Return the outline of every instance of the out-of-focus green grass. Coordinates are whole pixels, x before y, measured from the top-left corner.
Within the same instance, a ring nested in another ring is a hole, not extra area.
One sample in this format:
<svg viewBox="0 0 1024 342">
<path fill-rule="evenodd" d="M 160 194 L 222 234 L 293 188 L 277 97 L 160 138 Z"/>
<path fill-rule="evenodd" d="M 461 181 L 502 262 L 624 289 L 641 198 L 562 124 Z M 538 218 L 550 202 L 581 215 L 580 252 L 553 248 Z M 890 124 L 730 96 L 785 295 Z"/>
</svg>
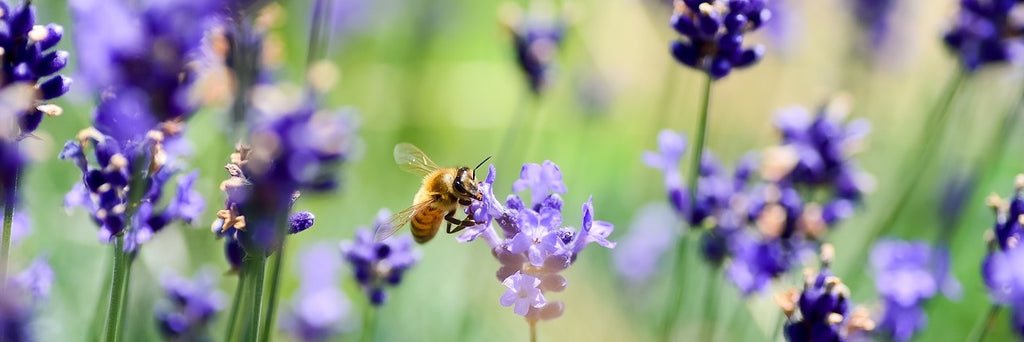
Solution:
<svg viewBox="0 0 1024 342">
<path fill-rule="evenodd" d="M 331 58 L 342 68 L 342 82 L 325 100 L 331 106 L 352 105 L 361 111 L 363 157 L 345 167 L 343 189 L 334 195 L 302 197 L 296 209 L 311 210 L 318 216 L 315 228 L 289 238 L 281 314 L 299 285 L 294 266 L 303 246 L 349 239 L 356 227 L 369 225 L 380 207 L 398 210 L 409 204 L 419 181 L 394 167 L 390 150 L 400 140 L 416 143 L 442 165 L 471 164 L 496 151 L 512 120 L 541 116 L 543 125 L 524 122 L 510 160 L 498 154 L 497 196 L 507 195 L 521 163 L 551 159 L 561 166 L 567 185 L 565 221 L 578 226 L 580 204 L 593 194 L 597 217 L 617 224 L 613 241 L 627 231 L 635 211 L 648 202 L 664 200 L 660 175 L 640 163 L 640 152 L 655 148 L 655 132 L 666 127 L 692 135 L 701 75 L 674 64 L 666 50 L 672 36 L 665 8 L 644 8 L 639 0 L 576 1 L 578 22 L 562 50 L 555 82 L 531 114 L 517 111 L 527 94 L 512 58 L 509 38 L 495 17 L 500 1 L 487 0 L 390 2 L 393 7 L 375 15 L 369 26 L 335 44 Z M 714 86 L 709 146 L 728 166 L 748 150 L 761 148 L 777 141 L 770 119 L 777 107 L 795 104 L 814 107 L 839 90 L 851 92 L 856 101 L 852 116 L 870 118 L 874 128 L 868 148 L 858 159 L 877 178 L 877 188 L 856 215 L 830 235 L 838 250 L 836 271 L 852 285 L 855 300 L 879 309 L 864 255 L 858 255 L 870 227 L 892 202 L 911 142 L 956 64 L 940 46 L 940 33 L 954 6 L 902 3 L 895 22 L 902 57 L 884 57 L 897 65 L 876 69 L 852 62 L 849 54 L 855 31 L 840 0 L 832 1 L 796 1 L 802 28 L 792 50 L 782 54 L 771 52 L 761 64 L 735 73 Z M 23 206 L 31 211 L 34 234 L 14 250 L 14 270 L 25 266 L 36 255 L 45 254 L 56 269 L 57 282 L 36 323 L 39 340 L 78 340 L 87 330 L 108 264 L 110 247 L 96 242 L 96 229 L 81 210 L 65 215 L 61 197 L 79 177 L 75 166 L 55 159 L 62 142 L 90 124 L 90 95 L 78 90 L 64 102 L 65 115 L 45 120 L 38 140 L 30 142 L 40 155 L 25 178 Z M 422 247 L 423 257 L 381 311 L 377 340 L 526 340 L 528 325 L 497 301 L 504 289 L 492 274 L 499 266 L 482 243 L 459 244 L 446 235 Z M 586 251 L 566 274 L 570 287 L 550 297 L 567 303 L 564 317 L 538 325 L 541 340 L 653 340 L 668 291 L 685 291 L 687 300 L 677 333 L 689 337 L 704 323 L 701 306 L 708 269 L 692 255 L 686 284 L 670 283 L 663 274 L 647 289 L 624 288 L 611 267 L 610 251 L 596 248 Z M 206 228 L 223 197 L 217 190 L 232 143 L 225 138 L 224 111 L 211 107 L 194 116 L 187 134 L 196 147 L 191 166 L 201 171 L 199 186 L 208 201 L 206 216 L 196 227 L 172 226 L 143 247 L 133 273 L 127 335 L 132 341 L 156 339 L 152 309 L 160 295 L 159 275 L 169 270 L 190 275 L 206 264 L 226 271 L 221 245 Z M 1020 74 L 999 66 L 974 75 L 956 107 L 953 126 L 944 142 L 942 155 L 894 229 L 900 238 L 934 238 L 942 180 L 949 170 L 974 165 L 988 132 L 1020 94 Z M 989 191 L 1008 193 L 1013 175 L 1024 167 L 1012 146 L 1000 168 L 985 172 L 953 241 L 953 270 L 964 286 L 963 298 L 954 302 L 939 297 L 928 307 L 929 327 L 919 341 L 962 340 L 990 303 L 979 277 L 979 264 L 984 251 L 981 235 L 993 219 L 980 200 Z M 772 331 L 779 314 L 767 294 L 741 301 L 731 286 L 726 286 L 719 301 L 719 337 L 730 340 L 762 340 Z M 301 81 L 309 13 L 308 4 L 291 2 L 283 29 L 288 59 L 281 77 L 296 82 Z M 608 107 L 598 113 L 587 113 L 577 100 L 578 86 L 587 77 L 606 82 Z M 63 2 L 38 3 L 40 19 L 62 23 L 68 29 L 62 47 L 70 50 L 75 31 Z M 347 276 L 343 282 L 357 310 L 366 302 Z M 1008 340 L 1011 333 L 1004 315 L 990 338 Z M 220 284 L 230 300 L 236 277 L 225 274 Z M 220 340 L 224 322 L 219 319 L 212 336 Z M 667 102 L 661 97 L 666 84 L 674 90 Z M 780 282 L 773 291 L 795 284 Z M 531 138 L 537 148 L 527 153 Z M 1019 138 L 1004 143 L 1020 146 Z M 358 332 L 340 338 L 356 339 Z"/>
</svg>

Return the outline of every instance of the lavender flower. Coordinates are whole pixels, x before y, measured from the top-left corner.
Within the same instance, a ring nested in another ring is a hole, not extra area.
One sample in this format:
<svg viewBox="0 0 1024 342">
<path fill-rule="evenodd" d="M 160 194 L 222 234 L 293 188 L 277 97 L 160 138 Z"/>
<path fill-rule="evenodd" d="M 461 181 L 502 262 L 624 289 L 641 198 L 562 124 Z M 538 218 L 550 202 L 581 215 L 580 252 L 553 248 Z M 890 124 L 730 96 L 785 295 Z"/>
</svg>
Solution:
<svg viewBox="0 0 1024 342">
<path fill-rule="evenodd" d="M 671 53 L 677 61 L 692 68 L 706 72 L 712 79 L 721 79 L 730 73 L 734 68 L 743 68 L 755 64 L 764 55 L 764 48 L 759 45 L 748 48 L 743 47 L 744 35 L 757 29 L 772 16 L 767 8 L 764 0 L 677 0 L 671 20 L 672 27 L 683 37 L 671 44 Z"/>
<path fill-rule="evenodd" d="M 57 74 L 67 65 L 69 56 L 67 51 L 53 49 L 61 40 L 64 32 L 62 26 L 54 23 L 43 25 L 36 24 L 36 8 L 29 1 L 12 7 L 7 1 L 0 1 L 0 20 L 8 30 L 0 39 L 0 47 L 3 51 L 2 72 L 0 79 L 0 90 L 16 85 L 26 85 L 35 89 L 30 94 L 31 103 L 27 108 L 16 110 L 14 115 L 17 125 L 17 131 L 10 135 L 4 133 L 4 139 L 12 138 L 19 140 L 31 135 L 38 127 L 44 116 L 54 116 L 62 114 L 62 109 L 57 105 L 43 103 L 60 97 L 68 91 L 72 82 L 71 78 Z"/>
<path fill-rule="evenodd" d="M 288 215 L 301 190 L 314 192 L 330 190 L 338 185 L 334 174 L 337 168 L 349 158 L 354 139 L 353 128 L 346 116 L 315 112 L 309 104 L 301 103 L 293 108 L 285 108 L 283 103 L 258 103 L 256 109 L 262 113 L 249 135 L 253 145 L 240 144 L 232 155 L 226 169 L 230 177 L 219 186 L 226 196 L 224 208 L 217 213 L 218 218 L 210 228 L 219 236 L 226 237 L 226 250 L 229 262 L 238 251 L 232 246 L 240 245 L 247 255 L 265 256 L 277 250 L 286 233 L 297 233 L 307 228 L 312 219 L 289 222 Z"/>
<path fill-rule="evenodd" d="M 39 305 L 47 298 L 54 279 L 54 273 L 44 258 L 37 258 L 27 269 L 12 278 L 13 282 L 8 282 L 7 288 L 0 292 L 0 340 L 18 342 L 35 340 L 31 325 Z"/>
<path fill-rule="evenodd" d="M 969 71 L 973 71 L 984 65 L 1001 63 L 1006 62 L 1017 63 L 1021 61 L 1024 44 L 1024 22 L 1015 13 L 1019 12 L 1020 1 L 1014 0 L 997 0 L 993 1 L 971 0 L 964 0 L 960 2 L 961 8 L 954 22 L 944 36 L 944 41 L 948 49 L 959 58 L 962 66 Z"/>
<path fill-rule="evenodd" d="M 680 215 L 689 216 L 684 214 L 690 210 L 685 185 L 683 182 L 679 167 L 680 162 L 686 149 L 686 144 L 685 137 L 670 130 L 661 130 L 658 136 L 658 140 L 659 152 L 644 151 L 643 160 L 646 165 L 661 170 L 664 174 L 664 180 L 667 191 L 669 201 Z"/>
<path fill-rule="evenodd" d="M 672 209 L 664 204 L 653 203 L 643 206 L 635 216 L 626 236 L 622 237 L 613 254 L 613 261 L 617 271 L 630 283 L 635 285 L 646 282 L 657 271 L 659 262 L 664 254 L 670 250 L 679 233 L 676 228 L 680 223 Z"/>
<path fill-rule="evenodd" d="M 567 190 L 562 180 L 562 175 L 560 170 L 557 165 L 550 161 L 546 161 L 542 164 L 524 164 L 521 170 L 520 178 L 513 183 L 513 191 L 519 192 L 529 188 L 531 192 L 532 203 L 539 203 L 547 196 L 548 192 L 564 194 Z"/>
<path fill-rule="evenodd" d="M 224 296 L 217 288 L 215 282 L 216 277 L 212 271 L 206 270 L 199 272 L 194 279 L 190 280 L 171 274 L 165 274 L 162 278 L 162 285 L 167 297 L 166 301 L 156 309 L 155 314 L 157 323 L 163 336 L 173 341 L 208 341 L 207 328 L 217 313 L 223 308 Z"/>
<path fill-rule="evenodd" d="M 531 91 L 535 94 L 540 94 L 549 84 L 557 51 L 562 43 L 566 26 L 565 22 L 560 18 L 553 18 L 550 14 L 550 9 L 536 9 L 532 8 L 524 15 L 521 9 L 513 4 L 503 7 L 504 23 L 513 37 L 515 54 L 519 67 L 527 81 Z"/>
<path fill-rule="evenodd" d="M 873 330 L 875 325 L 864 308 L 850 309 L 849 290 L 838 277 L 831 274 L 829 268 L 834 252 L 831 245 L 825 244 L 822 248 L 822 268 L 816 274 L 812 271 L 807 274 L 802 291 L 791 290 L 776 296 L 776 300 L 788 318 L 784 330 L 787 341 L 840 341 L 860 332 Z"/>
<path fill-rule="evenodd" d="M 870 260 L 876 276 L 876 286 L 885 303 L 885 311 L 880 327 L 890 338 L 900 341 L 906 341 L 912 338 L 914 334 L 923 329 L 926 323 L 926 316 L 922 307 L 924 302 L 935 296 L 940 290 L 945 289 L 948 297 L 951 289 L 958 289 L 959 285 L 949 272 L 949 265 L 945 258 L 944 250 L 935 250 L 924 241 L 910 242 L 893 240 L 877 242 L 871 252 Z"/>
<path fill-rule="evenodd" d="M 324 245 L 317 245 L 306 250 L 301 257 L 301 284 L 289 312 L 281 323 L 283 329 L 287 331 L 299 341 L 323 341 L 328 340 L 345 329 L 351 314 L 351 305 L 348 299 L 337 287 L 337 274 L 341 265 L 333 249 Z"/>
<path fill-rule="evenodd" d="M 1002 199 L 995 195 L 990 196 L 989 203 L 996 213 L 996 221 L 991 232 L 985 235 L 989 241 L 989 252 L 983 260 L 981 270 L 982 279 L 987 287 L 994 303 L 999 305 L 1010 306 L 1012 313 L 1011 322 L 1019 336 L 1024 336 L 1024 278 L 1024 273 L 1020 272 L 1020 266 L 1024 261 L 1024 249 L 1018 248 L 1024 229 L 1021 222 L 1024 211 L 1024 175 L 1017 175 L 1015 182 L 1015 190 L 1012 198 L 1008 201 Z"/>
<path fill-rule="evenodd" d="M 404 236 L 388 239 L 382 242 L 375 242 L 373 236 L 373 230 L 362 227 L 357 229 L 355 239 L 351 241 L 343 241 L 340 246 L 342 254 L 351 267 L 355 278 L 366 294 L 371 304 L 377 306 L 383 305 L 388 297 L 384 291 L 385 286 L 396 286 L 400 283 L 405 272 L 414 265 L 420 258 L 419 252 L 414 247 L 410 236 Z M 374 230 L 378 227 L 387 223 L 390 212 L 386 209 L 381 209 L 377 215 Z"/>
<path fill-rule="evenodd" d="M 890 33 L 891 17 L 898 2 L 891 0 L 852 0 L 853 14 L 856 21 L 865 34 L 867 43 L 871 48 L 876 49 L 882 46 Z"/>
<path fill-rule="evenodd" d="M 480 225 L 467 228 L 457 241 L 466 242 L 481 237 L 486 241 L 501 265 L 496 276 L 508 289 L 499 302 L 505 306 L 513 306 L 514 312 L 525 317 L 530 322 L 553 319 L 561 316 L 565 305 L 559 301 L 548 301 L 545 293 L 562 291 L 568 284 L 567 280 L 559 273 L 573 264 L 587 245 L 594 243 L 607 248 L 614 248 L 615 243 L 606 239 L 614 229 L 613 225 L 607 222 L 595 220 L 592 199 L 582 205 L 582 221 L 579 231 L 562 225 L 562 199 L 555 191 L 565 191 L 557 165 L 547 160 L 542 164 L 524 164 L 523 170 L 547 169 L 552 171 L 551 176 L 542 181 L 544 194 L 532 187 L 531 196 L 544 198 L 528 207 L 515 193 L 509 196 L 504 205 L 495 198 L 492 187 L 496 174 L 494 166 L 490 165 L 488 177 L 478 186 L 484 200 L 475 202 L 466 210 Z M 520 181 L 537 183 L 537 177 L 522 177 Z M 492 226 L 492 222 L 501 227 L 503 237 L 498 234 Z M 528 187 L 514 186 L 521 190 Z"/>
</svg>

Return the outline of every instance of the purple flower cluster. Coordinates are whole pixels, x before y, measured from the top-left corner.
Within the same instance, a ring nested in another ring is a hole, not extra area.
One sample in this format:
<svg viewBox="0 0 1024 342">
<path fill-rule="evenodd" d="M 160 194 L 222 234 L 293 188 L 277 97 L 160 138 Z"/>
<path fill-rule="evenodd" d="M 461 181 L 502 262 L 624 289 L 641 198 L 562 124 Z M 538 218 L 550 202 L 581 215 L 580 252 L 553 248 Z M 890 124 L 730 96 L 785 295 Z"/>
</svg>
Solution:
<svg viewBox="0 0 1024 342">
<path fill-rule="evenodd" d="M 300 287 L 287 315 L 283 319 L 281 326 L 299 341 L 327 341 L 345 329 L 351 314 L 351 305 L 347 297 L 337 288 L 338 282 L 337 275 L 341 266 L 335 250 L 325 245 L 317 245 L 308 249 L 302 254 L 300 266 L 301 283 Z"/>
<path fill-rule="evenodd" d="M 516 60 L 532 91 L 537 94 L 543 91 L 549 83 L 556 55 L 563 41 L 566 28 L 566 24 L 563 20 L 551 18 L 545 13 L 535 13 L 531 10 L 524 15 L 518 7 L 507 7 L 506 25 L 513 37 Z"/>
<path fill-rule="evenodd" d="M 343 241 L 340 246 L 342 255 L 351 267 L 355 278 L 366 294 L 371 304 L 375 306 L 383 305 L 388 297 L 384 291 L 385 286 L 397 286 L 401 281 L 405 272 L 417 263 L 420 257 L 419 251 L 413 247 L 413 241 L 410 236 L 406 235 L 379 242 L 374 241 L 374 231 L 387 222 L 391 212 L 386 209 L 382 209 L 378 212 L 373 230 L 363 227 L 357 229 L 355 239 L 351 241 Z"/>
<path fill-rule="evenodd" d="M 757 29 L 772 16 L 766 5 L 765 0 L 676 0 L 674 13 L 671 18 L 671 25 L 683 37 L 671 43 L 671 53 L 676 60 L 685 65 L 705 72 L 714 79 L 720 79 L 726 76 L 735 68 L 743 68 L 754 64 L 764 55 L 763 46 L 744 47 L 744 35 Z"/>
<path fill-rule="evenodd" d="M 878 48 L 883 44 L 889 35 L 891 16 L 897 4 L 897 1 L 891 0 L 854 0 L 852 3 L 854 19 L 865 33 L 867 42 L 871 48 Z"/>
<path fill-rule="evenodd" d="M 849 288 L 837 277 L 832 274 L 829 268 L 833 252 L 831 245 L 825 244 L 822 248 L 822 268 L 816 273 L 810 270 L 805 276 L 804 288 L 800 291 L 793 290 L 777 295 L 775 300 L 788 318 L 784 328 L 784 334 L 787 340 L 792 342 L 819 341 L 841 341 L 855 334 L 872 330 L 876 327 L 865 308 L 851 308 Z"/>
<path fill-rule="evenodd" d="M 217 288 L 215 282 L 216 277 L 211 270 L 203 270 L 192 280 L 172 274 L 165 274 L 162 278 L 162 284 L 166 297 L 166 302 L 155 310 L 155 315 L 159 330 L 167 339 L 174 341 L 208 341 L 207 329 L 217 313 L 224 307 L 224 296 Z"/>
<path fill-rule="evenodd" d="M 925 327 L 927 319 L 922 305 L 941 291 L 948 297 L 958 296 L 959 284 L 950 272 L 950 262 L 948 252 L 944 249 L 937 249 L 922 241 L 912 242 L 892 240 L 876 242 L 871 252 L 870 259 L 875 275 L 876 287 L 884 302 L 885 310 L 879 328 L 890 338 L 897 341 L 907 341 Z"/>
<path fill-rule="evenodd" d="M 758 167 L 757 154 L 747 153 L 731 172 L 727 172 L 709 150 L 703 154 L 694 201 L 690 201 L 680 175 L 679 164 L 685 151 L 685 142 L 682 136 L 667 130 L 659 133 L 659 152 L 645 152 L 643 159 L 646 164 L 663 172 L 669 200 L 677 214 L 692 227 L 708 227 L 702 232 L 701 249 L 706 259 L 715 266 L 731 259 L 725 274 L 746 294 L 764 289 L 770 281 L 799 264 L 811 254 L 828 229 L 849 216 L 871 184 L 869 176 L 862 172 L 852 158 L 869 128 L 865 121 L 842 122 L 845 112 L 841 102 L 834 102 L 824 107 L 813 119 L 806 110 L 798 107 L 781 111 L 777 117 L 776 125 L 782 133 L 782 143 L 766 150 Z M 760 171 L 761 179 L 753 180 L 756 171 Z"/>
<path fill-rule="evenodd" d="M 981 274 L 984 281 L 994 302 L 1000 305 L 1009 306 L 1012 311 L 1011 323 L 1019 336 L 1024 336 L 1024 274 L 1020 270 L 1024 262 L 1024 249 L 1018 247 L 1024 234 L 1024 227 L 1022 223 L 1024 212 L 1024 175 L 1017 175 L 1015 182 L 1015 190 L 1013 196 L 1007 201 L 993 194 L 989 199 L 989 203 L 996 213 L 996 221 L 987 237 L 989 241 L 989 252 L 984 259 L 981 266 Z"/>
<path fill-rule="evenodd" d="M 349 158 L 355 139 L 352 122 L 347 115 L 315 112 L 309 104 L 298 104 L 296 108 L 264 110 L 251 129 L 249 136 L 250 145 L 240 144 L 225 167 L 230 177 L 219 185 L 226 196 L 224 208 L 219 211 L 211 229 L 221 237 L 226 237 L 226 252 L 228 260 L 236 267 L 244 254 L 265 256 L 276 250 L 286 234 L 299 232 L 312 226 L 312 214 L 289 215 L 293 203 L 299 196 L 300 190 L 316 192 L 330 190 L 338 185 L 334 174 L 338 166 Z"/>
<path fill-rule="evenodd" d="M 108 106 L 101 106 L 97 111 L 97 128 L 89 128 L 79 132 L 78 141 L 68 141 L 60 154 L 60 158 L 73 161 L 82 172 L 82 181 L 76 184 L 65 197 L 64 205 L 68 211 L 78 206 L 86 209 L 95 223 L 100 227 L 99 238 L 101 242 L 111 242 L 117 236 L 126 235 L 125 251 L 133 251 L 166 226 L 177 219 L 192 224 L 204 210 L 205 202 L 193 186 L 199 173 L 193 172 L 178 178 L 176 192 L 162 211 L 157 208 L 163 194 L 163 186 L 181 169 L 167 161 L 170 153 L 163 147 L 170 143 L 163 132 L 154 130 L 143 136 L 120 140 L 99 130 L 110 126 L 100 125 L 105 122 L 119 122 Z M 92 146 L 95 163 L 90 163 L 84 150 L 87 146 Z"/>
<path fill-rule="evenodd" d="M 612 224 L 594 219 L 592 199 L 582 205 L 582 223 L 578 230 L 562 225 L 562 200 L 558 193 L 566 191 L 558 165 L 548 160 L 541 164 L 524 164 L 519 178 L 513 186 L 515 192 L 531 188 L 531 197 L 535 199 L 529 207 L 517 194 L 510 194 L 503 205 L 495 196 L 492 189 L 496 173 L 494 166 L 490 166 L 488 175 L 478 188 L 485 198 L 481 201 L 475 201 L 467 210 L 467 214 L 482 224 L 468 228 L 457 240 L 465 242 L 481 237 L 489 244 L 493 254 L 501 264 L 495 276 L 508 288 L 499 301 L 504 306 L 512 306 L 515 313 L 532 322 L 560 317 L 565 305 L 559 301 L 549 301 L 544 293 L 563 291 L 568 284 L 567 280 L 559 273 L 575 262 L 580 252 L 592 242 L 607 248 L 614 248 L 615 243 L 606 239 L 615 228 Z M 490 223 L 494 222 L 502 229 L 503 237 L 499 235 Z"/>
<path fill-rule="evenodd" d="M 56 116 L 62 114 L 62 109 L 56 105 L 42 103 L 58 98 L 67 92 L 72 82 L 70 78 L 57 74 L 67 65 L 69 55 L 67 51 L 53 49 L 63 37 L 63 27 L 57 24 L 37 25 L 35 7 L 29 1 L 13 7 L 6 1 L 0 1 L 0 20 L 5 28 L 4 34 L 0 35 L 0 55 L 2 55 L 2 77 L 0 77 L 0 90 L 17 85 L 23 85 L 33 88 L 27 95 L 32 98 L 25 109 L 20 109 L 13 113 L 17 123 L 18 132 L 4 132 L 5 145 L 8 139 L 19 140 L 32 134 L 38 127 L 44 115 Z"/>
<path fill-rule="evenodd" d="M 1024 20 L 1014 13 L 1019 13 L 1023 1 L 1017 0 L 961 0 L 960 5 L 960 10 L 954 22 L 944 36 L 945 44 L 960 60 L 963 67 L 970 72 L 984 65 L 1006 62 L 1016 63 L 1021 61 L 1024 51 Z"/>
<path fill-rule="evenodd" d="M 621 236 L 613 255 L 613 261 L 617 271 L 632 285 L 637 285 L 645 283 L 657 272 L 659 262 L 662 256 L 673 247 L 674 242 L 679 238 L 678 228 L 680 224 L 673 210 L 663 203 L 653 203 L 645 206 L 639 210 L 625 236 Z"/>
</svg>

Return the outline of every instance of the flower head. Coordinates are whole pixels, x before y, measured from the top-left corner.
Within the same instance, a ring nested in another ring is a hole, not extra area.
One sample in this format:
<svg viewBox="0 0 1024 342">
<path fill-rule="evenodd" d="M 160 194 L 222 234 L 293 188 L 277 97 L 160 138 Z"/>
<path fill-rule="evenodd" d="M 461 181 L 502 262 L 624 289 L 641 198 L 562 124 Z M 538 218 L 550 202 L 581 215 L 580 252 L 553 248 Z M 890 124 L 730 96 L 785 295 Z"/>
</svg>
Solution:
<svg viewBox="0 0 1024 342">
<path fill-rule="evenodd" d="M 43 258 L 37 258 L 27 269 L 16 275 L 7 284 L 7 288 L 0 292 L 0 333 L 0 340 L 7 341 L 34 341 L 33 329 L 31 325 L 40 303 L 47 298 L 54 279 L 53 270 Z"/>
<path fill-rule="evenodd" d="M 745 34 L 757 29 L 772 16 L 764 0 L 676 0 L 674 12 L 671 19 L 672 26 L 682 37 L 671 44 L 671 53 L 677 61 L 692 68 L 706 72 L 712 79 L 722 79 L 735 68 L 743 68 L 754 64 L 764 55 L 764 48 L 759 45 L 747 48 L 743 46 Z"/>
<path fill-rule="evenodd" d="M 460 236 L 459 241 L 466 242 L 482 236 L 501 265 L 495 276 L 509 289 L 500 301 L 505 306 L 514 306 L 514 311 L 531 321 L 559 318 L 565 308 L 562 302 L 545 300 L 544 293 L 562 291 L 568 284 L 566 279 L 558 273 L 573 264 L 585 247 L 592 243 L 608 248 L 614 248 L 616 243 L 606 240 L 615 227 L 607 222 L 595 220 L 592 199 L 582 205 L 582 221 L 579 230 L 563 226 L 562 213 L 563 201 L 557 193 L 546 194 L 550 188 L 559 188 L 563 193 L 565 189 L 561 181 L 561 174 L 556 164 L 547 160 L 543 165 L 525 164 L 523 175 L 513 187 L 519 191 L 529 188 L 534 196 L 543 194 L 547 197 L 534 201 L 533 206 L 526 206 L 517 194 L 510 195 L 504 204 L 497 200 L 491 188 L 497 171 L 491 165 L 486 180 L 479 185 L 483 200 L 474 202 L 466 212 L 471 215 L 485 214 L 488 220 Z M 500 227 L 503 234 L 499 235 L 493 227 L 492 222 Z M 548 176 L 527 176 L 544 174 Z"/>
<path fill-rule="evenodd" d="M 631 284 L 643 283 L 655 274 L 662 256 L 672 248 L 672 243 L 679 237 L 676 228 L 680 224 L 673 211 L 668 206 L 652 203 L 641 208 L 634 218 L 626 235 L 622 237 L 613 255 L 613 260 L 616 270 Z"/>
<path fill-rule="evenodd" d="M 516 60 L 520 69 L 534 94 L 539 94 L 549 85 L 553 70 L 556 55 L 563 41 L 566 24 L 562 19 L 551 15 L 551 9 L 541 8 L 532 8 L 525 13 L 518 7 L 510 3 L 503 8 L 504 23 L 513 38 Z"/>
<path fill-rule="evenodd" d="M 1024 51 L 1024 39 L 1022 35 L 1024 31 L 1024 20 L 1020 19 L 1021 2 L 1016 0 L 996 0 L 992 1 L 976 0 L 961 0 L 960 5 L 960 10 L 944 37 L 944 41 L 948 49 L 959 58 L 962 66 L 969 71 L 973 71 L 984 65 L 995 64 L 1007 62 L 1016 63 L 1020 62 Z"/>
<path fill-rule="evenodd" d="M 787 341 L 839 341 L 856 332 L 873 330 L 875 323 L 868 318 L 865 310 L 861 308 L 851 309 L 849 290 L 838 277 L 832 275 L 828 267 L 831 262 L 833 251 L 831 245 L 822 246 L 823 268 L 817 272 L 808 271 L 802 291 L 792 290 L 776 296 L 776 300 L 788 318 L 784 330 Z"/>
<path fill-rule="evenodd" d="M 342 255 L 352 268 L 355 277 L 373 305 L 379 306 L 384 304 L 386 300 L 385 286 L 396 286 L 400 283 L 405 272 L 414 265 L 420 258 L 419 252 L 414 248 L 412 238 L 406 235 L 395 238 L 391 238 L 381 242 L 374 242 L 373 231 L 367 228 L 359 228 L 356 232 L 355 240 L 343 241 L 340 246 Z M 378 212 L 375 228 L 387 223 L 390 213 L 386 208 Z"/>
<path fill-rule="evenodd" d="M 854 0 L 852 3 L 854 19 L 864 32 L 866 41 L 870 47 L 876 49 L 881 47 L 890 34 L 891 24 L 891 18 L 897 3 L 895 0 Z"/>
<path fill-rule="evenodd" d="M 167 300 L 156 310 L 155 315 L 161 332 L 165 337 L 175 340 L 202 340 L 208 338 L 206 330 L 216 314 L 223 308 L 224 296 L 217 288 L 215 282 L 216 277 L 211 270 L 203 270 L 192 280 L 168 273 L 162 277 L 162 284 Z"/>
<path fill-rule="evenodd" d="M 324 341 L 343 331 L 351 313 L 351 305 L 348 299 L 337 287 L 337 274 L 341 265 L 334 249 L 323 245 L 316 245 L 303 253 L 300 266 L 301 284 L 288 314 L 281 323 L 282 327 L 298 340 L 305 341 Z"/>
<path fill-rule="evenodd" d="M 568 191 L 562 180 L 562 175 L 558 166 L 549 160 L 545 160 L 542 164 L 528 163 L 523 165 L 520 174 L 520 178 L 513 183 L 513 191 L 520 192 L 524 190 L 529 189 L 531 193 L 532 203 L 538 204 L 548 196 L 549 192 L 554 193 L 563 194 Z"/>
</svg>

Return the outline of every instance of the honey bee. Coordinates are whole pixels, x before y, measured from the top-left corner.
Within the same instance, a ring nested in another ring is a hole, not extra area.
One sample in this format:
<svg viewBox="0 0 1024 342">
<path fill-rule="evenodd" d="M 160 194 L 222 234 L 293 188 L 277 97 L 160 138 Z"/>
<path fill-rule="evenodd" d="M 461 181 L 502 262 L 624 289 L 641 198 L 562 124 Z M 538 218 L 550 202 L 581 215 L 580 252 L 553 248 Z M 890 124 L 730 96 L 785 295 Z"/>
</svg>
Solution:
<svg viewBox="0 0 1024 342">
<path fill-rule="evenodd" d="M 446 233 L 453 234 L 479 223 L 468 216 L 461 220 L 454 217 L 458 207 L 470 205 L 472 200 L 482 200 L 483 196 L 478 190 L 475 178 L 475 170 L 492 157 L 485 159 L 473 169 L 464 166 L 456 168 L 440 168 L 418 148 L 410 143 L 400 143 L 394 147 L 394 158 L 400 168 L 423 177 L 422 184 L 414 197 L 413 205 L 391 216 L 385 224 L 378 226 L 375 235 L 375 241 L 380 242 L 392 235 L 407 223 L 411 223 L 411 232 L 416 242 L 422 244 L 428 242 L 436 235 L 443 220 L 447 222 Z"/>
</svg>

